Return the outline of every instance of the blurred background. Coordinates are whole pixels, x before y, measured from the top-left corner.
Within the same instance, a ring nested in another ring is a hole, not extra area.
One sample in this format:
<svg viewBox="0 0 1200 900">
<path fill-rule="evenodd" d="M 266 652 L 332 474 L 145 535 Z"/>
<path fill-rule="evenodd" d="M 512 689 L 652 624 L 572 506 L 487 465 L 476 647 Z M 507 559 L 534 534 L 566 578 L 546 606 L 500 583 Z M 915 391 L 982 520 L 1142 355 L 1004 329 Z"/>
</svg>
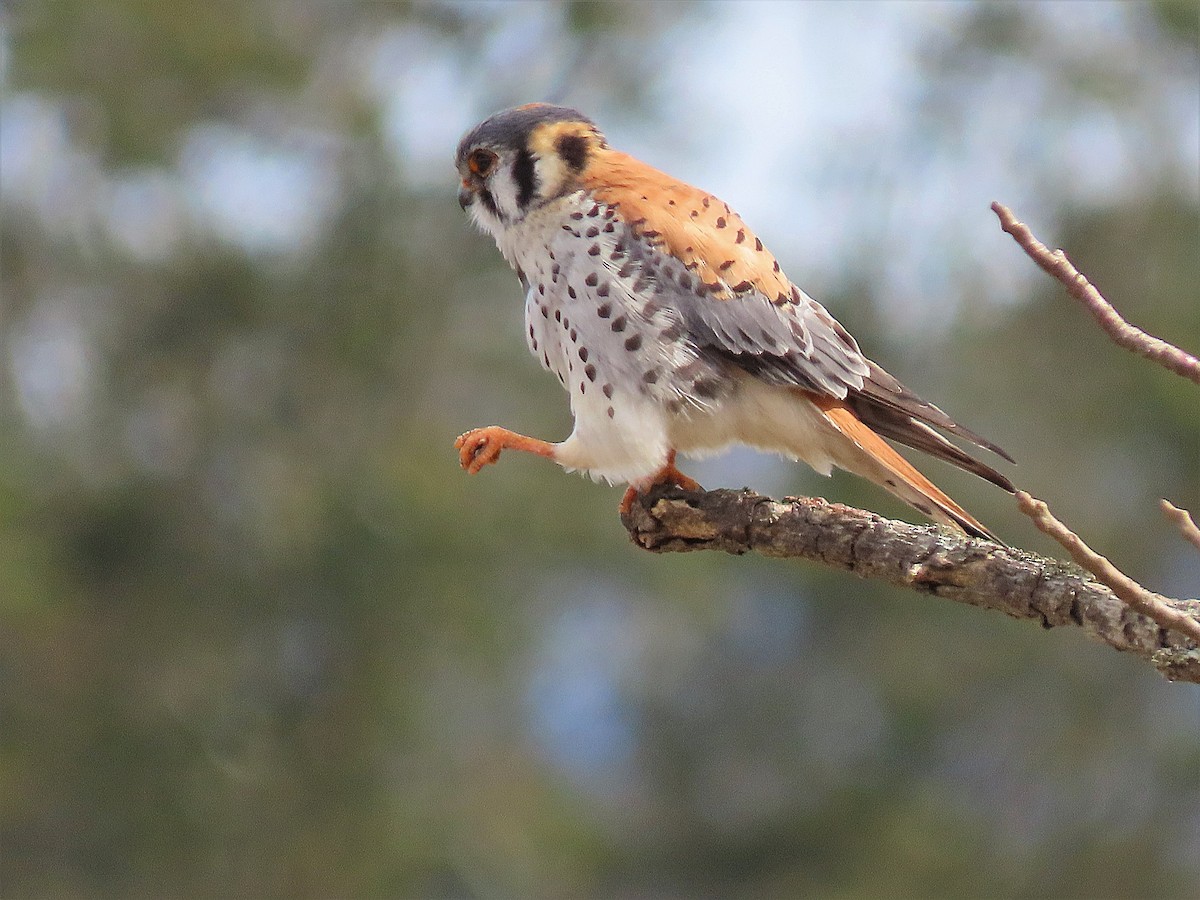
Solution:
<svg viewBox="0 0 1200 900">
<path fill-rule="evenodd" d="M 1159 496 L 1200 512 L 1200 392 L 1184 381 L 1116 349 L 998 227 L 988 203 L 999 199 L 1073 259 L 1134 323 L 1193 350 L 1200 348 L 1200 28 L 1192 3 L 187 3 L 12 0 L 0 6 L 0 418 L 0 892 L 6 897 L 1194 896 L 1200 873 L 1200 694 L 1085 638 L 785 561 L 703 555 L 654 557 L 631 546 L 614 511 L 621 492 L 515 454 L 473 479 L 460 471 L 450 442 L 465 428 L 494 422 L 554 440 L 570 431 L 567 397 L 526 353 L 517 279 L 456 206 L 452 154 L 463 131 L 492 111 L 539 98 L 588 112 L 617 145 L 730 201 L 773 249 L 793 279 L 836 313 L 877 361 L 1019 460 L 1011 474 L 1147 587 L 1180 597 L 1200 592 L 1200 562 L 1156 510 Z M 822 495 L 904 517 L 910 514 L 875 488 L 744 451 L 683 467 L 706 485 Z M 1012 544 L 1060 556 L 995 488 L 932 462 L 925 471 Z"/>
</svg>

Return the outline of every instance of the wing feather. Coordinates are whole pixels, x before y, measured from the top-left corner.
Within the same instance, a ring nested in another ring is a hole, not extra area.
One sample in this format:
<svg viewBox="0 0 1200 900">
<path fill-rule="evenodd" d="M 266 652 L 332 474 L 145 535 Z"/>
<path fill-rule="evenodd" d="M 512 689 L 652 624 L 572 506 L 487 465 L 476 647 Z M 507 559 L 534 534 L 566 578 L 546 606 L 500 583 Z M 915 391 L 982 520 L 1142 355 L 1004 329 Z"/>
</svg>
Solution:
<svg viewBox="0 0 1200 900">
<path fill-rule="evenodd" d="M 854 397 L 852 405 L 864 420 L 889 417 L 894 413 L 940 428 L 977 446 L 987 449 L 1009 462 L 1016 462 L 1004 449 L 954 421 L 946 413 L 936 406 L 923 400 L 875 363 L 870 362 L 870 371 L 860 392 Z M 894 438 L 917 449 L 922 449 L 904 438 L 890 435 Z"/>
<path fill-rule="evenodd" d="M 703 353 L 737 367 L 769 383 L 798 388 L 844 402 L 865 425 L 892 439 L 942 459 L 1012 491 L 1007 478 L 967 454 L 932 429 L 937 428 L 1013 461 L 1003 449 L 955 422 L 939 408 L 921 399 L 862 353 L 852 336 L 816 301 L 788 281 L 774 257 L 727 204 L 628 155 L 603 146 L 594 152 L 581 184 L 601 201 L 616 206 L 641 240 L 666 251 L 688 275 L 679 281 L 655 276 L 660 290 L 679 314 L 688 340 Z"/>
</svg>

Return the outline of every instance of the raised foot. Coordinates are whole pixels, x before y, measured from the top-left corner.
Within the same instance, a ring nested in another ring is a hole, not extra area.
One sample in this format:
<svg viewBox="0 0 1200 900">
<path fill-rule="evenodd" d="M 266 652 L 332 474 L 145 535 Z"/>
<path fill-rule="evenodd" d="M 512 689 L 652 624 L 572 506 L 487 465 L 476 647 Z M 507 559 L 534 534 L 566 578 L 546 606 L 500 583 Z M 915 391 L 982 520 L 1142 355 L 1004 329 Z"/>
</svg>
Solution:
<svg viewBox="0 0 1200 900">
<path fill-rule="evenodd" d="M 686 491 L 698 491 L 703 489 L 700 484 L 677 469 L 674 463 L 676 451 L 672 451 L 669 455 L 667 464 L 654 475 L 648 482 L 638 486 L 631 485 L 625 493 L 619 505 L 619 512 L 623 517 L 630 512 L 633 503 L 639 495 L 649 491 L 652 487 L 663 484 L 671 484 L 677 486 Z"/>
<path fill-rule="evenodd" d="M 459 450 L 460 465 L 471 474 L 475 474 L 485 466 L 496 462 L 503 449 L 514 449 L 553 459 L 554 455 L 553 446 L 545 441 L 519 434 L 498 426 L 488 426 L 468 431 L 459 436 L 454 443 L 455 448 Z"/>
</svg>

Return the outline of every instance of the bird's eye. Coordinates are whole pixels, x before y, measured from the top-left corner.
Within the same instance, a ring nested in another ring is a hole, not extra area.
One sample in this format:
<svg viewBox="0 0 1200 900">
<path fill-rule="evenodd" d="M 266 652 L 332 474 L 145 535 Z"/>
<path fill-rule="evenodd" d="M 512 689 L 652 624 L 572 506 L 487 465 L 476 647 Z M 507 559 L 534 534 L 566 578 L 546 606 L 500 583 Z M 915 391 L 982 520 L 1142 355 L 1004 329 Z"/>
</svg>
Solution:
<svg viewBox="0 0 1200 900">
<path fill-rule="evenodd" d="M 468 158 L 468 166 L 473 173 L 481 177 L 487 177 L 492 171 L 497 161 L 497 155 L 490 151 L 483 149 L 477 149 L 472 152 Z"/>
</svg>

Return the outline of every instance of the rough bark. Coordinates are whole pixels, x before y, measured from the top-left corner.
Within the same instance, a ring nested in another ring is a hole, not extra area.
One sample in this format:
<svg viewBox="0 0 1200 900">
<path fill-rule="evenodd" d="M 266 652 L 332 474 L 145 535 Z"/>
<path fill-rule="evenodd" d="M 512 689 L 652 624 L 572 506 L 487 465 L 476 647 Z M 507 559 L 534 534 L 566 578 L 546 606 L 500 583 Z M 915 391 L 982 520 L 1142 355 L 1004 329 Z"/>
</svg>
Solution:
<svg viewBox="0 0 1200 900">
<path fill-rule="evenodd" d="M 1200 683 L 1200 652 L 1195 643 L 1130 609 L 1107 587 L 1077 566 L 932 526 L 916 526 L 817 498 L 785 498 L 782 502 L 745 489 L 686 492 L 674 487 L 656 488 L 635 502 L 622 520 L 636 545 L 655 552 L 721 550 L 735 555 L 753 551 L 766 556 L 805 559 L 935 596 L 1039 622 L 1043 627 L 1076 626 L 1098 641 L 1147 660 L 1169 679 Z M 1200 614 L 1200 602 L 1161 598 L 1164 603 L 1192 615 Z"/>
</svg>

